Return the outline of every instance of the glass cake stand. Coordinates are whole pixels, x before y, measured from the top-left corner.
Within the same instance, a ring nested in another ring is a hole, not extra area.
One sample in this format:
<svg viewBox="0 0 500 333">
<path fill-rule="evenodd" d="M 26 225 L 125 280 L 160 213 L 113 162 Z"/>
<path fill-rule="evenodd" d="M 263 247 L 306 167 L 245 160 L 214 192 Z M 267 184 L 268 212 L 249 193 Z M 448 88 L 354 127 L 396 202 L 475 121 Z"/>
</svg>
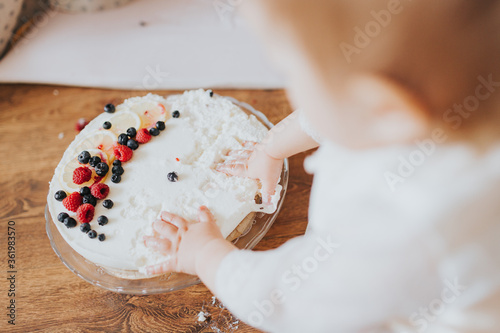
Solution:
<svg viewBox="0 0 500 333">
<path fill-rule="evenodd" d="M 66 266 L 79 277 L 96 286 L 119 293 L 140 295 L 170 292 L 194 285 L 200 282 L 198 276 L 176 273 L 170 273 L 150 278 L 136 279 L 121 278 L 107 272 L 106 269 L 89 261 L 75 251 L 63 238 L 59 232 L 46 206 L 45 210 L 46 230 L 51 245 L 56 254 Z M 267 214 L 260 212 L 255 212 L 251 225 L 233 242 L 239 249 L 252 249 L 262 239 L 276 219 L 285 197 L 288 183 L 289 169 L 288 160 L 285 159 L 280 181 L 282 188 L 276 211 L 272 214 Z M 240 102 L 230 97 L 225 97 L 238 106 L 248 114 L 254 114 L 266 127 L 270 128 L 274 125 L 266 118 L 264 114 L 256 110 L 247 103 Z"/>
</svg>

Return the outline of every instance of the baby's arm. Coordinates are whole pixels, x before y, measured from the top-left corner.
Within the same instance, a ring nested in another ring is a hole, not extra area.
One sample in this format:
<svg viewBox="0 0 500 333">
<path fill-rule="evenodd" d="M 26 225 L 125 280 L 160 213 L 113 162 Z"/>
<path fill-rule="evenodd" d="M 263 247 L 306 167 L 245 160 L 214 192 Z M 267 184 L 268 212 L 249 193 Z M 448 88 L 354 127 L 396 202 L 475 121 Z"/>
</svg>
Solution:
<svg viewBox="0 0 500 333">
<path fill-rule="evenodd" d="M 261 180 L 262 185 L 263 203 L 269 203 L 272 195 L 274 194 L 275 188 L 280 176 L 284 158 L 286 158 L 296 154 L 316 147 L 319 145 L 303 128 L 301 117 L 299 115 L 299 111 L 295 111 L 271 129 L 264 140 L 260 143 L 245 142 L 243 149 L 229 152 L 229 159 L 224 163 L 219 165 L 216 169 L 229 175 L 236 176 L 248 177 Z"/>
<path fill-rule="evenodd" d="M 199 224 L 189 224 L 182 218 L 166 212 L 162 213 L 161 218 L 155 221 L 153 225 L 155 232 L 153 236 L 146 236 L 144 240 L 146 245 L 164 253 L 172 255 L 172 259 L 148 269 L 150 274 L 156 274 L 171 271 L 175 271 L 198 275 L 211 291 L 215 291 L 215 273 L 222 259 L 230 252 L 236 250 L 235 246 L 223 238 L 209 210 L 205 207 L 200 207 L 199 218 Z M 229 152 L 234 158 L 218 166 L 218 170 L 231 175 L 245 176 L 260 179 L 263 185 L 264 202 L 269 202 L 280 176 L 284 158 L 318 146 L 317 142 L 303 130 L 300 122 L 299 111 L 295 111 L 271 129 L 262 143 L 246 143 L 244 150 Z"/>
</svg>

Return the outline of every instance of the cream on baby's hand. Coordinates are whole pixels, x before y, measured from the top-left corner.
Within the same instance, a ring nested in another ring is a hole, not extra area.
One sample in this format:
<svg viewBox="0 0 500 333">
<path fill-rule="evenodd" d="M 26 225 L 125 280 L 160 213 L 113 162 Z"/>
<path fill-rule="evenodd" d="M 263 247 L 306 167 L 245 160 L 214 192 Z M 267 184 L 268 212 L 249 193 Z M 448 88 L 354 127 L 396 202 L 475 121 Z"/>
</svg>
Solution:
<svg viewBox="0 0 500 333">
<path fill-rule="evenodd" d="M 274 193 L 281 174 L 283 163 L 283 159 L 277 159 L 267 154 L 265 144 L 250 142 L 243 142 L 243 149 L 235 150 L 230 151 L 227 156 L 230 157 L 223 163 L 219 164 L 216 168 L 217 171 L 233 176 L 247 177 L 260 180 L 262 185 L 262 199 L 264 204 L 269 204 Z"/>
<path fill-rule="evenodd" d="M 153 224 L 154 236 L 144 236 L 144 240 L 146 247 L 160 252 L 166 255 L 170 255 L 169 259 L 157 265 L 148 266 L 146 269 L 149 275 L 170 272 L 179 272 L 191 274 L 197 274 L 196 269 L 196 259 L 199 252 L 210 242 L 217 239 L 224 240 L 224 239 L 215 221 L 213 216 L 207 207 L 203 206 L 199 208 L 198 223 L 190 223 L 183 218 L 171 213 L 165 211 L 161 213 L 161 218 L 154 221 Z"/>
</svg>

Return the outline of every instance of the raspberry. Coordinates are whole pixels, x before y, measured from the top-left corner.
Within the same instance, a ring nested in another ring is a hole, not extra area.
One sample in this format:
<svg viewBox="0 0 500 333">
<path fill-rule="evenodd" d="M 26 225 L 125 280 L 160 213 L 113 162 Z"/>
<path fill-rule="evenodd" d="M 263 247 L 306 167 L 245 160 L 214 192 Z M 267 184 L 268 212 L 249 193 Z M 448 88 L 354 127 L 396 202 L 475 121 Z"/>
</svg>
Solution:
<svg viewBox="0 0 500 333">
<path fill-rule="evenodd" d="M 75 125 L 75 129 L 78 131 L 80 131 L 84 129 L 89 122 L 84 118 L 80 118 Z"/>
<path fill-rule="evenodd" d="M 113 152 L 116 158 L 122 162 L 125 162 L 131 159 L 133 154 L 133 152 L 129 147 L 121 145 L 119 145 L 114 148 Z"/>
<path fill-rule="evenodd" d="M 79 185 L 89 181 L 90 180 L 92 176 L 92 172 L 89 168 L 85 167 L 79 167 L 74 170 L 73 175 L 73 183 Z"/>
<path fill-rule="evenodd" d="M 63 203 L 64 207 L 70 211 L 75 212 L 76 212 L 78 208 L 82 203 L 82 199 L 81 195 L 77 192 L 73 192 L 64 199 L 62 203 Z"/>
<path fill-rule="evenodd" d="M 142 144 L 147 142 L 150 141 L 151 137 L 151 135 L 147 129 L 145 128 L 141 128 L 143 129 L 138 130 L 136 134 L 136 141 Z"/>
<path fill-rule="evenodd" d="M 96 183 L 91 186 L 91 193 L 95 198 L 100 199 L 104 199 L 109 193 L 109 186 L 103 183 Z"/>
<path fill-rule="evenodd" d="M 78 220 L 82 223 L 88 223 L 93 219 L 94 215 L 94 206 L 91 206 L 93 205 L 86 203 L 88 204 L 84 204 L 79 207 L 78 208 L 76 213 L 77 215 Z"/>
</svg>

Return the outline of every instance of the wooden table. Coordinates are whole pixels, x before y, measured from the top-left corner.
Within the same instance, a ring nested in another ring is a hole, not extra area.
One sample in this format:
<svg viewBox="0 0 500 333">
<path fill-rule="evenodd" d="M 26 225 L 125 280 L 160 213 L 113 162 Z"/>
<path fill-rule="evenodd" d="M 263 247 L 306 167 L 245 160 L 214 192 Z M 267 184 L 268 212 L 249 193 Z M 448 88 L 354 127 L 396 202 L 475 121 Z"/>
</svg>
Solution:
<svg viewBox="0 0 500 333">
<path fill-rule="evenodd" d="M 0 253 L 2 270 L 0 288 L 0 332 L 122 332 L 259 332 L 240 321 L 219 303 L 212 305 L 212 293 L 202 284 L 174 292 L 159 295 L 137 296 L 113 293 L 94 286 L 82 280 L 65 267 L 52 250 L 45 232 L 44 210 L 49 181 L 66 147 L 73 139 L 76 133 L 74 126 L 79 117 L 91 119 L 100 113 L 105 103 L 119 104 L 124 98 L 144 94 L 142 92 L 51 86 L 21 85 L 0 85 L 0 187 L 1 191 L 0 210 Z M 277 247 L 292 237 L 303 234 L 306 224 L 311 177 L 304 172 L 302 165 L 305 154 L 301 154 L 290 159 L 290 179 L 287 196 L 280 215 L 264 239 L 257 245 L 256 250 L 265 250 Z M 283 90 L 216 90 L 217 94 L 230 96 L 250 104 L 265 113 L 272 123 L 276 123 L 292 111 Z M 15 221 L 15 300 L 16 312 L 15 327 L 8 324 L 9 289 L 8 270 L 8 221 Z M 210 322 L 197 322 L 197 315 L 202 309 L 212 314 Z M 164 94 L 173 93 L 162 91 L 157 93 Z"/>
</svg>

